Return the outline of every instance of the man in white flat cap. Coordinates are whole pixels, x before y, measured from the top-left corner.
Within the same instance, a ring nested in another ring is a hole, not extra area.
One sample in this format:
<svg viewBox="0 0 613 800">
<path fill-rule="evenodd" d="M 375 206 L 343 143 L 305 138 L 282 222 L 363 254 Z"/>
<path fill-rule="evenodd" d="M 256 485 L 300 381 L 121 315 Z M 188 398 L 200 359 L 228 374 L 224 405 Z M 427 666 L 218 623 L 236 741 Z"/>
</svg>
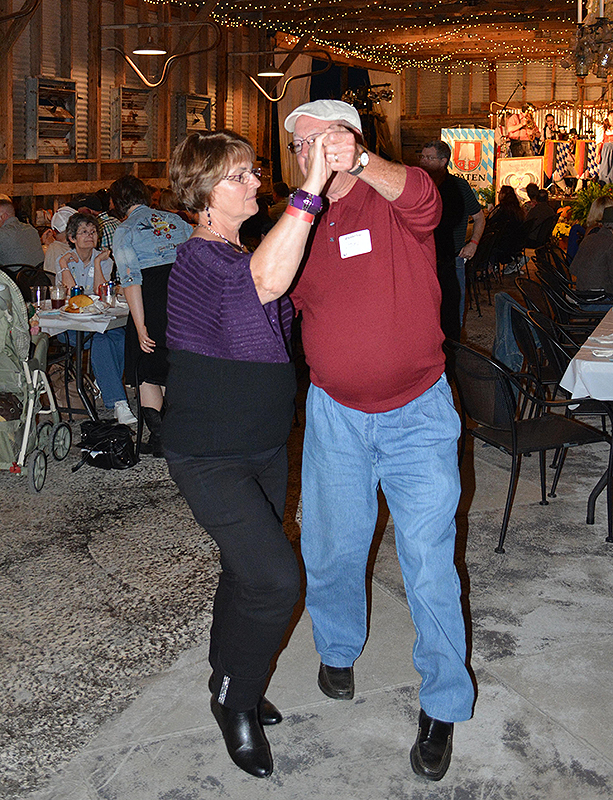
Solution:
<svg viewBox="0 0 613 800">
<path fill-rule="evenodd" d="M 307 608 L 312 619 L 316 647 L 321 657 L 318 684 L 325 695 L 342 700 L 354 697 L 353 665 L 363 649 L 367 631 L 365 573 L 377 515 L 377 486 L 382 488 L 394 521 L 398 555 L 417 637 L 413 651 L 415 667 L 421 675 L 419 729 L 410 757 L 414 772 L 431 780 L 440 780 L 448 769 L 452 748 L 453 723 L 471 718 L 475 690 L 466 663 L 466 636 L 460 601 L 460 582 L 454 565 L 455 515 L 460 493 L 457 448 L 460 426 L 446 379 L 433 231 L 442 215 L 439 191 L 425 171 L 386 161 L 364 148 L 358 111 L 342 101 L 320 100 L 300 105 L 285 119 L 285 127 L 293 136 L 289 146 L 305 175 L 313 139 L 325 132 L 324 147 L 330 174 L 324 193 L 329 205 L 317 220 L 309 254 L 292 297 L 301 313 L 304 350 L 311 372 L 303 461 L 302 553 L 307 571 Z M 289 212 L 312 223 L 321 205 L 320 198 L 297 193 L 290 198 Z"/>
<path fill-rule="evenodd" d="M 44 265 L 44 270 L 51 273 L 56 273 L 56 284 L 61 285 L 61 270 L 59 264 L 59 259 L 70 250 L 66 235 L 66 228 L 68 220 L 73 214 L 77 213 L 75 209 L 67 205 L 58 209 L 51 218 L 51 227 L 55 234 L 55 240 L 48 245 L 45 252 Z"/>
</svg>

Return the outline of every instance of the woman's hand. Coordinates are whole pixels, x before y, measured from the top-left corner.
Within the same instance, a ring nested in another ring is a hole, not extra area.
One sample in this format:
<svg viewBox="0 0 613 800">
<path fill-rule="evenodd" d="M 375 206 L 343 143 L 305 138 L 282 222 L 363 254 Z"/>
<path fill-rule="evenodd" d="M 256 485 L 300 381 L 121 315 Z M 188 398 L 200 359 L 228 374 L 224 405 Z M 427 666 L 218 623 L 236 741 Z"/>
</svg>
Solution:
<svg viewBox="0 0 613 800">
<path fill-rule="evenodd" d="M 100 263 L 104 260 L 108 260 L 110 257 L 110 249 L 105 247 L 102 250 L 95 258 L 94 261 Z"/>
<path fill-rule="evenodd" d="M 140 346 L 144 353 L 150 353 L 154 352 L 156 344 L 154 340 L 148 335 L 147 329 L 145 326 L 137 328 L 137 332 Z"/>
<path fill-rule="evenodd" d="M 71 262 L 78 262 L 79 258 L 74 251 L 69 251 L 60 258 L 59 262 L 60 270 L 61 270 L 60 274 L 62 285 L 69 289 L 76 285 L 76 282 L 72 274 L 68 265 Z"/>
<path fill-rule="evenodd" d="M 304 183 L 301 188 L 305 191 L 312 194 L 319 195 L 332 173 L 330 166 L 326 160 L 323 143 L 326 137 L 327 133 L 326 131 L 316 137 L 308 152 L 307 173 Z"/>
</svg>

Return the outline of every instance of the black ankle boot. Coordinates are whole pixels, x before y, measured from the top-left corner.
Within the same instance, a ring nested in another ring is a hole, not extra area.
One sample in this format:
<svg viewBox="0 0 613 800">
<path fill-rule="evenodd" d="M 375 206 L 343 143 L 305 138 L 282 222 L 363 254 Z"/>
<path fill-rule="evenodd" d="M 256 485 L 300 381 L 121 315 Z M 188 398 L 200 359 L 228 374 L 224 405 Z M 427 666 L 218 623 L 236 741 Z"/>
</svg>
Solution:
<svg viewBox="0 0 613 800">
<path fill-rule="evenodd" d="M 211 702 L 211 710 L 221 730 L 230 757 L 239 768 L 256 777 L 267 777 L 271 775 L 273 770 L 273 763 L 269 744 L 265 736 L 259 719 L 257 707 L 244 711 L 234 711 L 219 703 L 213 696 Z"/>
<path fill-rule="evenodd" d="M 267 726 L 279 724 L 284 719 L 278 708 L 263 695 L 261 695 L 257 707 L 260 722 L 262 726 Z M 213 693 L 213 675 L 211 675 L 208 682 L 208 687 L 210 692 Z"/>
<path fill-rule="evenodd" d="M 149 407 L 141 407 L 141 412 L 145 422 L 150 432 L 149 441 L 141 443 L 140 450 L 140 454 L 151 454 L 155 457 L 160 458 L 164 455 L 161 443 L 161 428 L 162 418 L 159 410 Z"/>
</svg>

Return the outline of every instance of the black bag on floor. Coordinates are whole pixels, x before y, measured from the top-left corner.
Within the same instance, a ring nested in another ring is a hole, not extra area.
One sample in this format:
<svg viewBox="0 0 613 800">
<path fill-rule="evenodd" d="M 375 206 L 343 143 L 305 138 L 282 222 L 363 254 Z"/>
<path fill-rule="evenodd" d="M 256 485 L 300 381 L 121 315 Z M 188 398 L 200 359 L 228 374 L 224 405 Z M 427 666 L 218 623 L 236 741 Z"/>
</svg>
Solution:
<svg viewBox="0 0 613 800">
<path fill-rule="evenodd" d="M 72 468 L 72 472 L 78 471 L 85 463 L 103 469 L 127 469 L 134 466 L 139 460 L 136 458 L 131 429 L 126 425 L 110 422 L 87 420 L 81 423 L 81 441 L 79 445 L 82 451 L 82 460 Z"/>
</svg>

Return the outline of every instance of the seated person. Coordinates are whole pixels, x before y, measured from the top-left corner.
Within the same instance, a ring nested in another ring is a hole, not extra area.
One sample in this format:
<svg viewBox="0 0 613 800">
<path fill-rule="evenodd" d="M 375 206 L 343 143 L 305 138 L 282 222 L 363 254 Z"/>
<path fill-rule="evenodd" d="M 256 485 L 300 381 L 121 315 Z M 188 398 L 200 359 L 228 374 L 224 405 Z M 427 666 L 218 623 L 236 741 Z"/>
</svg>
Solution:
<svg viewBox="0 0 613 800">
<path fill-rule="evenodd" d="M 567 248 L 567 258 L 572 261 L 578 250 L 579 246 L 586 235 L 595 233 L 601 226 L 604 209 L 609 207 L 613 207 L 613 199 L 608 195 L 604 195 L 596 198 L 592 203 L 586 220 L 585 227 L 578 223 L 572 224 L 569 234 Z"/>
<path fill-rule="evenodd" d="M 538 193 L 539 193 L 539 187 L 536 183 L 530 182 L 532 183 L 527 184 L 525 191 L 529 199 L 522 205 L 522 209 L 526 215 L 531 209 L 532 209 L 536 206 Z"/>
<path fill-rule="evenodd" d="M 606 310 L 613 305 L 613 207 L 604 208 L 602 219 L 602 226 L 594 233 L 585 237 L 580 246 L 572 262 L 572 270 L 576 277 L 576 289 L 578 293 L 583 292 L 593 294 L 600 291 L 609 297 L 600 304 L 590 303 L 587 307 L 594 310 Z"/>
<path fill-rule="evenodd" d="M 490 258 L 490 265 L 504 264 L 504 274 L 510 274 L 521 269 L 520 257 L 522 253 L 525 237 L 523 213 L 518 198 L 512 186 L 504 185 L 500 190 L 497 204 L 487 219 L 484 235 L 493 231 L 497 233 L 496 240 Z"/>
<path fill-rule="evenodd" d="M 15 209 L 11 201 L 0 201 L 0 265 L 9 267 L 6 272 L 14 277 L 21 265 L 38 266 L 44 261 L 44 254 L 38 232 L 31 224 L 20 222 L 15 215 Z"/>
<path fill-rule="evenodd" d="M 554 227 L 557 216 L 555 212 L 549 204 L 549 192 L 545 189 L 538 191 L 536 205 L 527 212 L 525 220 L 525 227 L 527 238 L 525 243 L 527 247 L 535 248 L 545 243 Z"/>
<path fill-rule="evenodd" d="M 276 223 L 284 212 L 288 204 L 290 192 L 289 186 L 284 182 L 277 182 L 273 184 L 272 193 L 273 205 L 270 207 L 268 212 L 271 220 Z"/>
<path fill-rule="evenodd" d="M 53 216 L 51 222 L 51 229 L 54 234 L 54 240 L 49 243 L 45 252 L 44 266 L 44 270 L 50 273 L 57 273 L 59 258 L 71 249 L 66 239 L 66 228 L 69 218 L 77 212 L 69 206 L 62 206 Z"/>
<path fill-rule="evenodd" d="M 56 283 L 64 286 L 69 290 L 76 285 L 82 286 L 86 294 L 94 294 L 98 286 L 109 279 L 113 265 L 108 249 L 97 251 L 98 231 L 95 216 L 77 213 L 69 217 L 66 227 L 66 236 L 70 250 L 58 259 Z M 91 360 L 92 370 L 100 389 L 105 407 L 113 410 L 118 423 L 133 424 L 137 422 L 129 407 L 122 380 L 124 368 L 125 329 L 121 327 L 101 333 L 94 333 L 91 342 Z M 69 341 L 74 345 L 76 339 L 74 331 L 69 331 Z"/>
</svg>

